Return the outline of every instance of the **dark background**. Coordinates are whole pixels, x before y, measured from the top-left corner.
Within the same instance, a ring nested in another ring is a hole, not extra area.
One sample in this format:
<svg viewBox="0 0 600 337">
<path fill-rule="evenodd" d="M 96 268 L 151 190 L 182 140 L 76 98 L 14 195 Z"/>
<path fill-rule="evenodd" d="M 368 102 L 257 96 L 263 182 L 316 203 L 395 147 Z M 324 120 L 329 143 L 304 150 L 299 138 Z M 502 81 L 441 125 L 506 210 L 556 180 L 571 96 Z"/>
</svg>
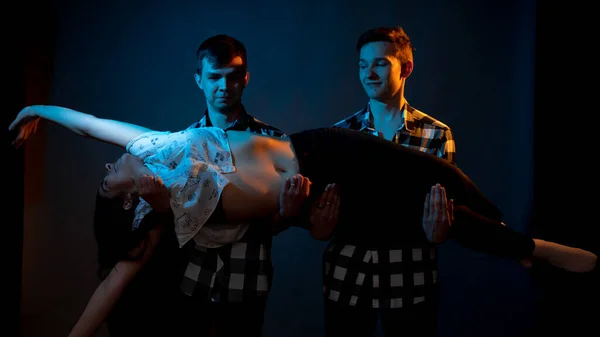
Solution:
<svg viewBox="0 0 600 337">
<path fill-rule="evenodd" d="M 591 9 L 559 7 L 555 1 L 477 0 L 383 1 L 229 1 L 227 5 L 201 1 L 144 2 L 49 0 L 27 0 L 5 14 L 17 23 L 4 22 L 7 83 L 4 117 L 6 127 L 24 105 L 54 104 L 163 130 L 181 130 L 200 118 L 205 108 L 204 97 L 193 81 L 196 48 L 203 39 L 222 32 L 240 39 L 248 48 L 251 79 L 243 100 L 250 113 L 288 133 L 332 124 L 362 108 L 368 101 L 359 84 L 355 42 L 361 32 L 371 27 L 402 25 L 415 45 L 415 70 L 407 82 L 406 95 L 410 104 L 452 126 L 457 144 L 457 163 L 505 213 L 506 223 L 514 229 L 598 252 L 595 235 L 597 198 L 593 160 L 597 137 L 592 115 L 594 93 L 579 79 L 593 77 L 590 24 L 581 17 Z M 91 227 L 95 188 L 103 175 L 102 164 L 117 157 L 123 151 L 95 141 L 83 139 L 55 125 L 44 125 L 23 151 L 10 148 L 11 134 L 4 138 L 10 191 L 7 204 L 9 293 L 14 301 L 6 301 L 10 335 L 33 336 L 65 336 L 82 311 L 98 282 L 95 276 L 95 248 Z M 591 291 L 597 275 L 570 274 L 540 266 L 527 270 L 515 262 L 475 254 L 450 242 L 440 248 L 440 276 L 442 295 L 440 310 L 440 336 L 531 336 L 564 330 L 572 335 L 596 325 L 598 297 Z M 313 241 L 304 230 L 290 229 L 274 239 L 275 281 L 266 315 L 265 336 L 322 336 L 321 255 L 326 243 Z"/>
</svg>

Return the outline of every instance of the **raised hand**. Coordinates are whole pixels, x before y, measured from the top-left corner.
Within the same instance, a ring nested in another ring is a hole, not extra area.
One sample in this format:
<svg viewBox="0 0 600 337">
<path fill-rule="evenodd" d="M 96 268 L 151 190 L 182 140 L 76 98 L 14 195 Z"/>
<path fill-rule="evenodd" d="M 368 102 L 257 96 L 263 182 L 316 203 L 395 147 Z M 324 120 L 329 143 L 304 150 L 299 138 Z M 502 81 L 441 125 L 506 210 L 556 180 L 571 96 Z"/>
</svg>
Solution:
<svg viewBox="0 0 600 337">
<path fill-rule="evenodd" d="M 18 148 L 32 135 L 36 132 L 40 119 L 35 111 L 35 106 L 30 107 L 26 107 L 19 112 L 15 119 L 10 125 L 8 129 L 11 131 L 18 129 L 18 133 L 15 139 L 13 140 L 12 145 Z"/>
<path fill-rule="evenodd" d="M 297 174 L 287 179 L 280 192 L 280 215 L 283 217 L 289 217 L 297 215 L 297 214 L 305 199 L 309 196 L 312 183 L 309 179 L 299 174 Z"/>
<path fill-rule="evenodd" d="M 310 215 L 311 231 L 312 236 L 320 240 L 325 240 L 330 236 L 337 224 L 340 211 L 340 204 L 339 187 L 335 184 L 328 184 L 321 196 L 313 203 Z"/>
<path fill-rule="evenodd" d="M 437 184 L 431 187 L 431 191 L 426 195 L 425 199 L 422 226 L 429 241 L 435 244 L 439 244 L 446 241 L 453 218 L 454 208 L 453 210 L 454 200 L 447 201 L 445 189 L 441 185 Z"/>
</svg>

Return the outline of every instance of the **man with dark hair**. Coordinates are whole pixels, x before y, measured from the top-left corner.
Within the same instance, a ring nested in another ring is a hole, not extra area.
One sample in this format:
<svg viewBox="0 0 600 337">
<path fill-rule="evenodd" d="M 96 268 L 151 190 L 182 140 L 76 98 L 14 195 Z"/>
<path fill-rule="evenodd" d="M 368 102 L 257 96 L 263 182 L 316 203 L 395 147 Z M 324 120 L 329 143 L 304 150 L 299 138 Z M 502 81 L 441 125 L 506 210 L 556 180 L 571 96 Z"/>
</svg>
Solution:
<svg viewBox="0 0 600 337">
<path fill-rule="evenodd" d="M 331 240 L 324 254 L 323 278 L 324 288 L 326 337 L 351 335 L 374 336 L 379 315 L 386 336 L 412 335 L 417 331 L 419 336 L 435 336 L 437 320 L 437 267 L 435 238 L 428 238 L 430 242 L 417 237 L 399 242 L 379 236 L 374 231 L 372 240 L 354 240 L 356 232 L 324 230 L 316 239 Z M 445 159 L 455 165 L 455 144 L 450 128 L 441 122 L 409 105 L 404 95 L 405 84 L 413 69 L 413 47 L 410 39 L 401 27 L 382 27 L 367 30 L 359 36 L 356 47 L 359 57 L 359 78 L 369 101 L 365 108 L 332 126 L 363 131 L 402 145 Z M 422 221 L 423 228 L 436 227 L 435 222 L 445 222 L 442 227 L 448 227 L 451 215 L 451 201 L 446 205 L 444 186 L 435 186 L 425 202 L 425 210 Z M 391 227 L 412 226 L 401 213 L 396 218 L 387 220 Z M 330 213 L 334 203 L 325 203 L 320 211 Z M 389 198 L 394 199 L 394 194 L 403 194 L 402 190 L 390 192 Z M 376 160 L 372 158 L 357 158 L 357 160 Z M 372 225 L 367 221 L 363 227 L 368 228 Z M 364 209 L 367 214 L 372 210 Z"/>
<path fill-rule="evenodd" d="M 204 247 L 201 234 L 192 239 L 182 248 L 187 262 L 182 278 L 178 312 L 180 316 L 173 326 L 172 334 L 200 336 L 208 335 L 212 326 L 218 336 L 261 336 L 268 293 L 271 287 L 273 274 L 271 255 L 271 246 L 274 233 L 271 224 L 259 223 L 239 227 L 239 229 L 228 231 L 229 242 L 238 240 L 234 243 L 212 248 Z M 282 131 L 259 120 L 247 113 L 242 102 L 242 96 L 249 79 L 246 48 L 239 40 L 227 35 L 215 35 L 202 42 L 197 51 L 197 69 L 194 75 L 195 81 L 204 94 L 207 108 L 203 116 L 199 121 L 192 124 L 189 128 L 216 127 L 226 130 L 237 130 L 279 137 L 285 136 Z M 218 209 L 202 231 L 210 231 L 211 226 L 220 226 Z"/>
</svg>

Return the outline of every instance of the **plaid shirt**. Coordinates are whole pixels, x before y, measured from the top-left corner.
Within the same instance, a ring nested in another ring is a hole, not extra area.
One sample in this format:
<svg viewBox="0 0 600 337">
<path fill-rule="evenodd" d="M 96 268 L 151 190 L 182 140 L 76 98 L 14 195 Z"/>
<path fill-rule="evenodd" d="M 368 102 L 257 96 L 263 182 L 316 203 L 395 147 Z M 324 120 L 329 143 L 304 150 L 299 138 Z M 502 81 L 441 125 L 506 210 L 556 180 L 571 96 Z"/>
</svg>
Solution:
<svg viewBox="0 0 600 337">
<path fill-rule="evenodd" d="M 259 225 L 251 225 L 244 236 L 237 242 L 220 247 L 210 249 L 197 246 L 193 239 L 184 247 L 188 260 L 188 265 L 180 289 L 186 294 L 192 296 L 205 296 L 208 300 L 220 302 L 240 302 L 266 296 L 271 287 L 273 274 L 271 255 L 272 233 L 269 226 L 263 226 Z M 251 116 L 244 110 L 241 117 L 225 130 L 245 131 L 277 137 L 284 137 L 285 133 Z M 207 112 L 201 120 L 193 124 L 188 128 L 210 127 L 212 125 Z"/>
<path fill-rule="evenodd" d="M 352 306 L 365 306 L 375 308 L 399 308 L 422 302 L 437 288 L 437 262 L 435 246 L 430 244 L 401 245 L 394 247 L 374 250 L 344 243 L 334 237 L 326 249 L 323 259 L 324 286 L 323 284 L 324 298 Z M 450 128 L 442 123 L 422 112 L 406 104 L 403 113 L 403 121 L 392 140 L 393 142 L 446 159 L 455 165 L 455 146 Z M 373 117 L 370 111 L 370 104 L 366 107 L 348 118 L 333 125 L 332 127 L 359 130 L 383 137 L 374 127 Z M 401 222 L 401 217 L 395 220 Z"/>
</svg>

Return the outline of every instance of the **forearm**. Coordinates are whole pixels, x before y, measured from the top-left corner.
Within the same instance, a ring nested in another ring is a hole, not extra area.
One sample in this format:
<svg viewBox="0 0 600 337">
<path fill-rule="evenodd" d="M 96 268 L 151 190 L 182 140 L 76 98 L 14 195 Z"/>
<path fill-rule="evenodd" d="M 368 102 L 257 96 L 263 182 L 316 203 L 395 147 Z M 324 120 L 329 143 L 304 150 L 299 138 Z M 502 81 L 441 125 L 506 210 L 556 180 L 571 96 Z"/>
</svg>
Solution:
<svg viewBox="0 0 600 337">
<path fill-rule="evenodd" d="M 160 238 L 162 227 L 158 226 L 148 232 L 145 243 L 140 244 L 136 249 L 144 249 L 143 254 L 140 259 L 131 261 L 127 260 L 119 261 L 95 291 L 79 319 L 71 331 L 69 337 L 93 336 L 107 318 L 128 285 L 150 258 Z"/>
<path fill-rule="evenodd" d="M 108 316 L 120 297 L 127 285 L 139 268 L 135 268 L 128 270 L 131 266 L 122 265 L 119 263 L 111 272 L 108 276 L 100 285 L 96 290 L 87 305 L 83 313 L 71 331 L 68 337 L 73 337 L 94 336 Z"/>
<path fill-rule="evenodd" d="M 62 107 L 56 106 L 31 106 L 37 116 L 55 123 L 62 126 L 83 137 L 96 139 L 111 144 L 125 148 L 132 139 L 145 132 L 150 131 L 150 129 L 141 126 L 119 121 L 99 118 L 93 115 Z"/>
</svg>

